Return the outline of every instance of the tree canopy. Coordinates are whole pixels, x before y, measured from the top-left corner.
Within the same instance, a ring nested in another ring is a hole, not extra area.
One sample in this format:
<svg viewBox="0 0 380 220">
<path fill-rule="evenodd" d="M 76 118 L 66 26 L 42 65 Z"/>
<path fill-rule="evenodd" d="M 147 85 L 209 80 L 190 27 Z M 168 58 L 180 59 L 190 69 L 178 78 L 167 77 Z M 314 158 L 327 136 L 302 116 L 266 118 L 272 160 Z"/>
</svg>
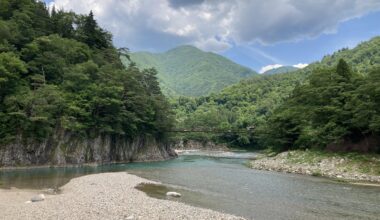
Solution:
<svg viewBox="0 0 380 220">
<path fill-rule="evenodd" d="M 131 63 L 126 69 L 119 59 L 119 51 L 112 46 L 112 37 L 108 32 L 99 27 L 92 12 L 88 15 L 78 15 L 53 8 L 49 11 L 44 2 L 32 0 L 0 0 L 0 139 L 1 143 L 8 142 L 20 135 L 24 137 L 42 140 L 51 135 L 58 129 L 73 131 L 80 135 L 96 135 L 107 134 L 131 137 L 141 134 L 150 134 L 161 138 L 164 131 L 171 127 L 172 122 L 169 104 L 165 97 L 161 93 L 156 76 L 157 72 L 153 69 L 141 70 Z"/>
</svg>

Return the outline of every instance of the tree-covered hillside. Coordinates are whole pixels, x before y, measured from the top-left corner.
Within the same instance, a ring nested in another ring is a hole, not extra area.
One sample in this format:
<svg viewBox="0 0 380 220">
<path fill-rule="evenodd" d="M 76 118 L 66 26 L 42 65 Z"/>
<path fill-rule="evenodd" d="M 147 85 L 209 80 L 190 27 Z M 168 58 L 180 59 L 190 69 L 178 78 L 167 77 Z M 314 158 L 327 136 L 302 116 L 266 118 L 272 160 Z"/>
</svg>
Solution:
<svg viewBox="0 0 380 220">
<path fill-rule="evenodd" d="M 371 136 L 371 139 L 380 134 L 380 67 L 374 67 L 364 76 L 352 70 L 342 58 L 338 63 L 336 67 L 328 68 L 321 68 L 314 70 L 309 78 L 307 83 L 297 86 L 290 97 L 271 115 L 270 115 L 266 124 L 262 126 L 262 139 L 263 143 L 273 148 L 281 150 L 285 150 L 293 148 L 307 148 L 311 146 L 315 146 L 324 148 L 330 144 L 344 142 L 346 146 L 342 147 L 350 149 L 356 146 L 347 146 Z"/>
<path fill-rule="evenodd" d="M 265 75 L 253 77 L 250 79 L 244 80 L 239 83 L 226 88 L 220 93 L 198 98 L 182 97 L 172 101 L 173 108 L 176 113 L 177 127 L 189 129 L 201 129 L 232 130 L 245 130 L 249 127 L 255 127 L 259 124 L 265 123 L 267 116 L 271 114 L 278 106 L 282 104 L 284 99 L 289 96 L 296 85 L 303 81 L 306 78 L 307 74 L 303 72 L 289 74 Z M 201 135 L 197 134 L 186 138 L 207 139 L 212 138 L 214 141 L 225 142 L 235 146 L 250 146 L 254 141 L 250 133 L 224 133 L 226 134 L 208 135 Z"/>
<path fill-rule="evenodd" d="M 177 126 L 184 128 L 215 128 L 221 130 L 230 130 L 254 128 L 254 132 L 245 132 L 241 133 L 233 132 L 211 135 L 199 135 L 187 136 L 186 138 L 208 138 L 238 146 L 261 148 L 270 147 L 280 149 L 287 149 L 293 147 L 300 147 L 325 146 L 331 143 L 351 139 L 355 137 L 359 140 L 367 136 L 379 134 L 378 126 L 380 103 L 379 97 L 380 79 L 377 75 L 380 62 L 380 56 L 377 55 L 380 50 L 379 37 L 363 43 L 351 50 L 342 50 L 324 58 L 321 62 L 316 62 L 301 70 L 285 74 L 267 75 L 258 76 L 226 88 L 218 94 L 194 99 L 181 97 L 174 102 L 174 108 L 177 114 Z M 342 57 L 350 61 L 342 70 L 337 70 L 337 65 Z M 350 75 L 345 80 L 344 75 Z"/>
<path fill-rule="evenodd" d="M 280 67 L 266 71 L 263 73 L 261 74 L 267 75 L 271 75 L 285 73 L 293 72 L 299 69 L 300 68 L 298 68 L 291 66 L 282 66 Z"/>
<path fill-rule="evenodd" d="M 219 55 L 209 52 L 205 52 L 192 46 L 181 46 L 163 53 L 157 53 L 139 52 L 131 54 L 131 60 L 137 63 L 137 67 L 148 68 L 154 67 L 158 72 L 159 81 L 164 93 L 170 96 L 177 96 L 181 95 L 186 96 L 200 96 L 221 91 L 224 87 L 238 82 L 242 79 L 258 74 L 250 69 L 237 64 Z M 128 60 L 124 58 L 124 63 L 129 64 Z"/>
<path fill-rule="evenodd" d="M 141 70 L 132 64 L 125 69 L 119 58 L 119 52 L 112 46 L 111 35 L 97 25 L 92 13 L 88 15 L 80 15 L 53 9 L 49 11 L 43 2 L 34 0 L 0 0 L 0 138 L 0 142 L 10 142 L 16 137 L 20 137 L 43 140 L 58 130 L 73 131 L 78 134 L 85 135 L 93 135 L 110 134 L 128 137 L 132 137 L 137 134 L 146 133 L 158 136 L 171 124 L 168 102 L 161 93 L 156 77 L 156 70 Z"/>
<path fill-rule="evenodd" d="M 353 71 L 357 72 L 360 74 L 367 74 L 371 70 L 373 66 L 380 65 L 380 37 L 376 37 L 360 44 L 356 47 L 352 49 L 345 48 L 340 50 L 336 52 L 331 55 L 326 56 L 321 60 L 320 64 L 326 66 L 336 66 L 340 59 L 344 59 L 351 67 Z"/>
</svg>

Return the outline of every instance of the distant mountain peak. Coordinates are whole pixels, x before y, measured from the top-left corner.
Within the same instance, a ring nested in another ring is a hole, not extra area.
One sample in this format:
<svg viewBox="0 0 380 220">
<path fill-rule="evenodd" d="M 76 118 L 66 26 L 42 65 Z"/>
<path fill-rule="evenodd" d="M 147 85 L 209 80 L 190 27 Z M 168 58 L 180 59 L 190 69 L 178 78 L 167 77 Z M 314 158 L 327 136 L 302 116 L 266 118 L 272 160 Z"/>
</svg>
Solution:
<svg viewBox="0 0 380 220">
<path fill-rule="evenodd" d="M 279 66 L 279 67 L 268 70 L 261 74 L 266 75 L 270 75 L 286 73 L 293 72 L 300 69 L 301 68 L 299 68 L 292 66 Z"/>
<path fill-rule="evenodd" d="M 173 53 L 205 53 L 205 52 L 198 48 L 194 46 L 190 45 L 182 45 L 178 46 L 168 50 L 169 51 L 163 52 L 166 53 L 170 53 L 168 54 Z"/>
<path fill-rule="evenodd" d="M 155 67 L 158 71 L 158 76 L 161 87 L 166 94 L 170 96 L 182 95 L 187 96 L 201 96 L 221 91 L 225 87 L 238 82 L 242 79 L 258 74 L 256 72 L 247 67 L 242 66 L 220 55 L 210 52 L 206 52 L 194 46 L 188 45 L 182 45 L 161 53 L 153 53 L 137 52 L 131 54 L 131 60 L 137 64 L 140 68 L 148 68 Z M 128 63 L 127 59 L 123 59 L 124 63 Z"/>
<path fill-rule="evenodd" d="M 185 45 L 181 45 L 173 48 L 169 50 L 170 52 L 170 50 L 183 49 L 192 49 L 201 51 L 202 50 L 192 45 L 187 45 L 186 43 Z"/>
</svg>

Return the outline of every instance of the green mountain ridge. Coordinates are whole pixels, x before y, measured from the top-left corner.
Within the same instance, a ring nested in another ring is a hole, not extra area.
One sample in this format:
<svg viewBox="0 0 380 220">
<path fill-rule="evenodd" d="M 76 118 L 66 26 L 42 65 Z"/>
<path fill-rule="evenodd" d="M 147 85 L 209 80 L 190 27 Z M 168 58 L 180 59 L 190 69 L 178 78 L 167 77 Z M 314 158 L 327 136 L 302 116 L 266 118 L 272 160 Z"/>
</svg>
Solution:
<svg viewBox="0 0 380 220">
<path fill-rule="evenodd" d="M 139 68 L 155 68 L 158 72 L 157 76 L 164 93 L 171 97 L 180 95 L 185 96 L 201 96 L 219 92 L 225 87 L 238 82 L 242 79 L 257 75 L 255 71 L 235 63 L 228 59 L 220 55 L 210 52 L 205 52 L 193 46 L 185 45 L 174 48 L 163 53 L 135 52 L 130 55 L 132 62 L 136 63 Z M 124 56 L 122 60 L 126 66 L 130 63 Z"/>
<path fill-rule="evenodd" d="M 293 72 L 299 70 L 299 68 L 291 66 L 282 66 L 280 67 L 266 71 L 263 73 L 261 74 L 266 75 L 270 75 L 286 73 Z"/>
</svg>

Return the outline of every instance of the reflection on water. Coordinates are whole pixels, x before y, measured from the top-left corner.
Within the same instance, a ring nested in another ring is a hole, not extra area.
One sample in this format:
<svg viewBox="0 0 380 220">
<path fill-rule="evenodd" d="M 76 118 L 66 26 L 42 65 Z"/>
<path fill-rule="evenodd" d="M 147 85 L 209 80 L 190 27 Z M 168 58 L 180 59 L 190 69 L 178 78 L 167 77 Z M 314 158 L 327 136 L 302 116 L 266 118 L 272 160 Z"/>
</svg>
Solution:
<svg viewBox="0 0 380 220">
<path fill-rule="evenodd" d="M 239 154 L 229 158 L 224 157 L 210 157 L 195 155 L 185 155 L 173 160 L 160 162 L 142 163 L 118 164 L 94 167 L 66 168 L 45 168 L 22 170 L 0 171 L 0 187 L 8 187 L 13 186 L 21 188 L 53 188 L 67 183 L 71 178 L 92 173 L 124 171 L 149 179 L 161 182 L 165 185 L 160 188 L 155 187 L 145 190 L 149 195 L 158 198 L 165 199 L 163 192 L 167 190 L 180 192 L 183 196 L 177 200 L 187 203 L 243 216 L 247 218 L 264 219 L 379 219 L 380 213 L 380 187 L 371 187 L 357 186 L 339 183 L 327 179 L 290 174 L 253 170 L 245 167 L 246 157 Z"/>
</svg>

